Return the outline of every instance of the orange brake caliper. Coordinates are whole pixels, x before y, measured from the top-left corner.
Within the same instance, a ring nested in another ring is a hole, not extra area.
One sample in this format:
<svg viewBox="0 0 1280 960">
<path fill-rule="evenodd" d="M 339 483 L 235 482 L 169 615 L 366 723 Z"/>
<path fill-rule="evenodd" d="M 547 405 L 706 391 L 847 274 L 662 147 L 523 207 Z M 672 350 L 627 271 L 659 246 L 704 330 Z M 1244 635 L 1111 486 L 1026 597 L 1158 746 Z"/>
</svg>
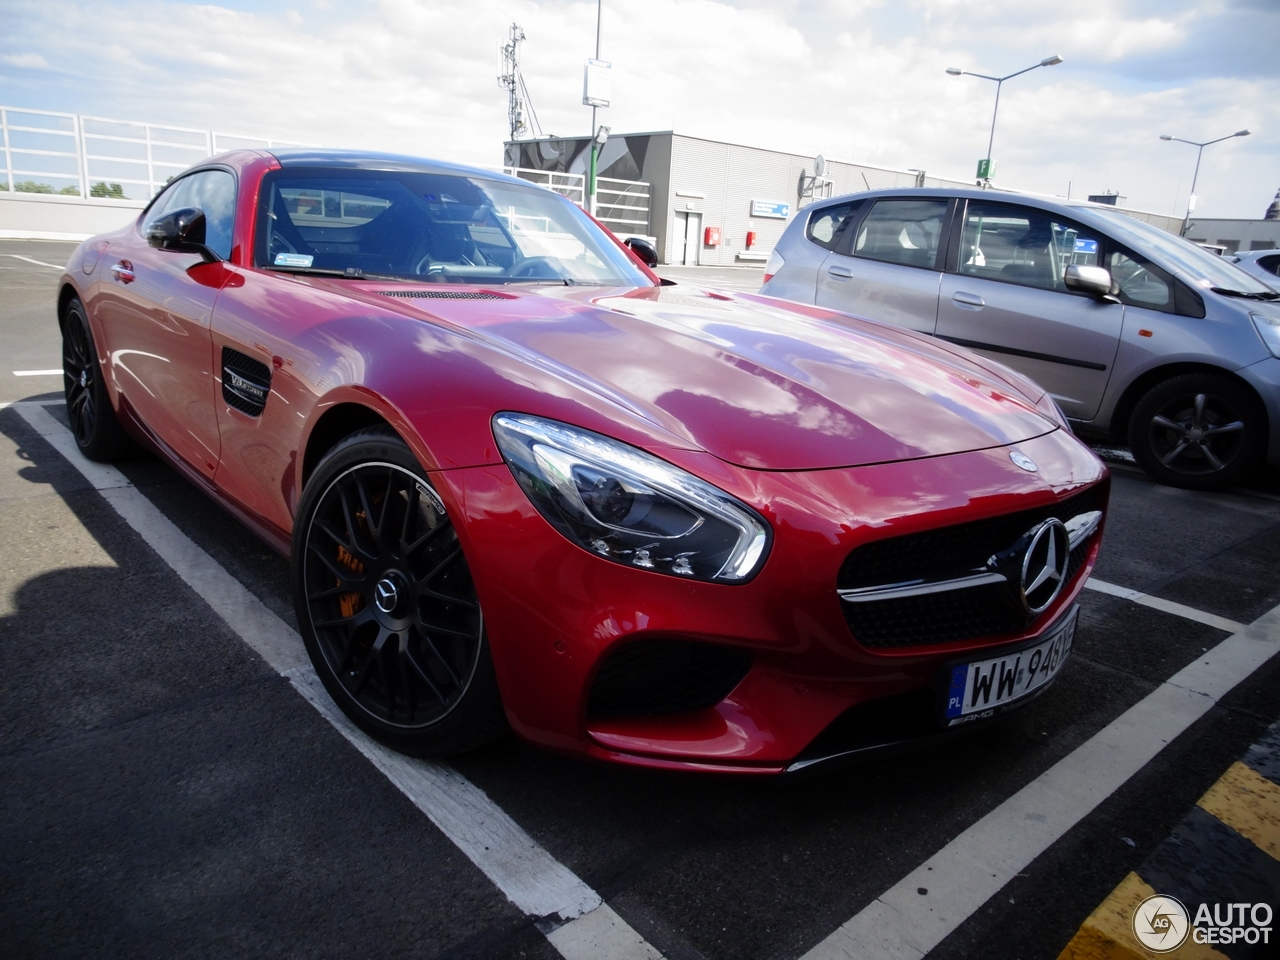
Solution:
<svg viewBox="0 0 1280 960">
<path fill-rule="evenodd" d="M 362 598 L 360 593 L 354 592 L 339 595 L 338 599 L 341 613 L 344 618 L 352 617 L 362 606 Z M 364 570 L 363 564 L 343 547 L 339 546 L 337 550 L 337 558 L 340 563 L 357 575 L 363 574 Z M 336 585 L 341 585 L 339 580 Z"/>
</svg>

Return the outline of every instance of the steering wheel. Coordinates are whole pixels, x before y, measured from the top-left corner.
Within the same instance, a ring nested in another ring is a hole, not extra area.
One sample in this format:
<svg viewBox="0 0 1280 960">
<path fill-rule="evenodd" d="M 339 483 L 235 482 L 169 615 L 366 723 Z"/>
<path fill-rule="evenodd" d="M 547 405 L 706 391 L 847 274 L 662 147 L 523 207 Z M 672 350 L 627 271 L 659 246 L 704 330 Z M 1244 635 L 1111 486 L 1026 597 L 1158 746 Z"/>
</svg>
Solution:
<svg viewBox="0 0 1280 960">
<path fill-rule="evenodd" d="M 282 253 L 297 253 L 296 248 L 280 233 L 276 231 L 272 231 L 268 248 L 268 256 L 269 262 L 274 263 L 277 254 Z"/>
<path fill-rule="evenodd" d="M 535 279 L 564 279 L 562 274 L 557 268 L 559 262 L 556 258 L 540 256 L 523 259 L 510 273 L 511 277 Z"/>
</svg>

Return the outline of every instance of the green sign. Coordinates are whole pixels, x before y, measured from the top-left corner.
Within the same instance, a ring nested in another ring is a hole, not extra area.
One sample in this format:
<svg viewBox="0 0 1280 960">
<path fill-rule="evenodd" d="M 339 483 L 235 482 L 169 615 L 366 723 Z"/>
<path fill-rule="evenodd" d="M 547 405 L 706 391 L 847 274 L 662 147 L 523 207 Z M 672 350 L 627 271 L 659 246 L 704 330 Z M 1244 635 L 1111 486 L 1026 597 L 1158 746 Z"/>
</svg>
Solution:
<svg viewBox="0 0 1280 960">
<path fill-rule="evenodd" d="M 977 179 L 990 179 L 995 173 L 996 163 L 993 159 L 987 158 L 978 161 L 977 170 Z"/>
</svg>

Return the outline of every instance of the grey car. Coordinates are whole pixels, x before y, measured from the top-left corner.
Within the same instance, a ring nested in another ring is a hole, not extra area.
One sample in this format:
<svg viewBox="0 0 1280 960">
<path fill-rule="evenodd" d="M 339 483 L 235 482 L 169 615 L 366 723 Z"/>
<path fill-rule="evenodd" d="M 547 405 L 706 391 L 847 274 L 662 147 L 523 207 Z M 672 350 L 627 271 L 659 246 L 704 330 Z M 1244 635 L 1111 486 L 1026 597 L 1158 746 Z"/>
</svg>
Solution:
<svg viewBox="0 0 1280 960">
<path fill-rule="evenodd" d="M 1184 487 L 1209 488 L 1232 484 L 1262 461 L 1280 462 L 1280 294 L 1222 258 L 1112 208 L 1093 204 L 1050 201 L 991 190 L 908 189 L 870 192 L 823 200 L 803 209 L 783 233 L 766 268 L 762 293 L 902 326 L 954 343 L 1011 367 L 1044 386 L 1080 434 L 1126 439 L 1138 463 L 1160 481 Z"/>
<path fill-rule="evenodd" d="M 1260 279 L 1274 289 L 1280 290 L 1280 250 L 1257 250 L 1227 255 L 1225 258 L 1241 269 Z"/>
</svg>

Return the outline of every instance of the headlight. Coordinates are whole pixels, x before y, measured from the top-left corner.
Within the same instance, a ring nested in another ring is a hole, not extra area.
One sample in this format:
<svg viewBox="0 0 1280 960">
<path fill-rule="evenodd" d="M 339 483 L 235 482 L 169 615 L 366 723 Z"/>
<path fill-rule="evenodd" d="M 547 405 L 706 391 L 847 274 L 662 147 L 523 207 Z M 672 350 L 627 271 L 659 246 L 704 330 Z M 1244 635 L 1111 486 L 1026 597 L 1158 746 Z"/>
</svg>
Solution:
<svg viewBox="0 0 1280 960">
<path fill-rule="evenodd" d="M 771 536 L 769 524 L 754 510 L 712 485 L 668 463 L 621 442 L 558 422 L 521 414 L 501 413 L 492 419 L 496 442 L 515 478 L 545 519 L 568 539 L 595 554 L 619 564 L 683 578 L 732 583 L 744 582 L 759 570 L 767 554 Z"/>
<path fill-rule="evenodd" d="M 1251 313 L 1251 318 L 1261 338 L 1274 357 L 1280 358 L 1280 318 L 1263 314 Z"/>
</svg>

